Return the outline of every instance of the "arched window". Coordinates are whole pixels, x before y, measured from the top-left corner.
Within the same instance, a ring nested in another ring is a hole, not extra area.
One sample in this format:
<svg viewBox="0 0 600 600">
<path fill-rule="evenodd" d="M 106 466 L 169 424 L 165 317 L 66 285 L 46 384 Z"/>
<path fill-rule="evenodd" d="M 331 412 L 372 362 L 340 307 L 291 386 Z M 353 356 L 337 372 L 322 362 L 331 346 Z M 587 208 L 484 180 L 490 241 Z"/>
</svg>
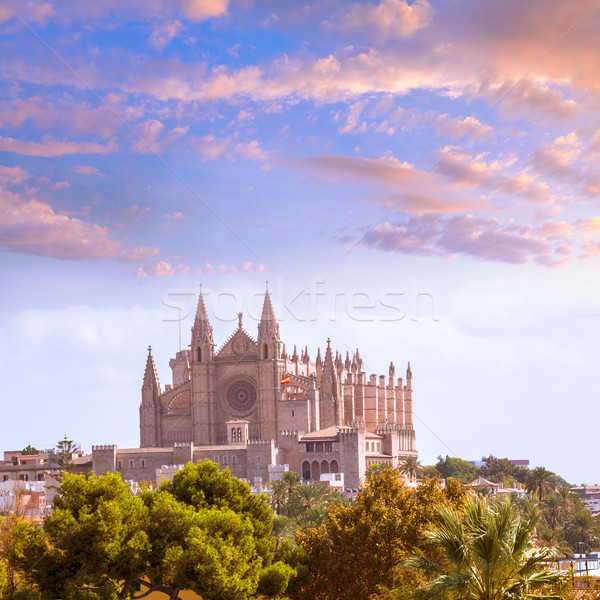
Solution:
<svg viewBox="0 0 600 600">
<path fill-rule="evenodd" d="M 308 461 L 304 461 L 302 465 L 302 476 L 303 480 L 309 480 L 310 478 L 310 464 Z"/>
<path fill-rule="evenodd" d="M 241 428 L 239 428 L 237 429 L 238 441 L 243 441 L 242 439 L 242 435 Z"/>
<path fill-rule="evenodd" d="M 333 473 L 337 473 L 339 472 L 339 468 L 338 463 L 336 460 L 332 460 L 330 464 L 330 471 Z"/>
<path fill-rule="evenodd" d="M 264 344 L 264 359 L 267 359 L 268 357 L 268 345 L 266 344 Z"/>
<path fill-rule="evenodd" d="M 202 362 L 202 351 L 200 347 L 198 347 L 197 350 L 197 360 L 198 362 Z"/>
<path fill-rule="evenodd" d="M 232 435 L 232 442 L 236 442 L 237 441 L 236 434 L 236 429 L 234 428 L 233 427 L 231 431 Z"/>
<path fill-rule="evenodd" d="M 222 464 L 224 465 L 228 465 L 228 456 L 224 455 L 223 454 L 222 460 Z"/>
<path fill-rule="evenodd" d="M 232 464 L 235 465 L 237 464 L 237 455 L 233 455 L 232 458 Z"/>
</svg>

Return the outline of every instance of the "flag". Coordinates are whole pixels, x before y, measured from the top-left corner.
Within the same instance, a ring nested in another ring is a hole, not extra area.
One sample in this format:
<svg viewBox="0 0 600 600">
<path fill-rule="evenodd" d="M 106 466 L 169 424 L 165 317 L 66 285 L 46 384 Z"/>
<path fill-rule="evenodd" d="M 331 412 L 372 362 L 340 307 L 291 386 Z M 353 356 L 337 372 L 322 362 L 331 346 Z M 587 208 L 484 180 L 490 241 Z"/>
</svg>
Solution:
<svg viewBox="0 0 600 600">
<path fill-rule="evenodd" d="M 284 377 L 281 380 L 281 385 L 285 385 L 285 384 L 289 383 L 290 379 L 290 377 L 289 375 Z"/>
</svg>

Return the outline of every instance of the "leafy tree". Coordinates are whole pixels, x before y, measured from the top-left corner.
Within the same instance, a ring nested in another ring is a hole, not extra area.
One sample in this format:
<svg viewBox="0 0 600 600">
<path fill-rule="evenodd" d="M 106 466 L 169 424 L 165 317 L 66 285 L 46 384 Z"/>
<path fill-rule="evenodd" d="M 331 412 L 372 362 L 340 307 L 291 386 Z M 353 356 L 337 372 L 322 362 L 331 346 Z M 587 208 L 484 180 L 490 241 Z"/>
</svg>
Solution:
<svg viewBox="0 0 600 600">
<path fill-rule="evenodd" d="M 39 450 L 31 445 L 27 445 L 21 452 L 22 455 L 34 455 L 39 454 Z"/>
<path fill-rule="evenodd" d="M 466 485 L 476 478 L 479 470 L 477 467 L 462 459 L 446 455 L 444 460 L 440 455 L 438 458 L 438 462 L 435 466 L 435 468 L 444 479 L 453 478 L 457 480 L 462 484 Z"/>
<path fill-rule="evenodd" d="M 163 592 L 172 600 L 177 600 L 182 589 L 191 589 L 207 600 L 243 600 L 255 594 L 261 574 L 272 561 L 270 533 L 273 516 L 265 497 L 252 495 L 248 485 L 232 477 L 227 470 L 220 472 L 214 463 L 207 461 L 198 465 L 190 463 L 157 491 L 146 490 L 139 496 L 133 496 L 119 474 L 111 473 L 100 477 L 65 474 L 54 502 L 55 512 L 46 519 L 42 530 L 30 523 L 22 524 L 17 546 L 11 556 L 12 563 L 36 583 L 47 597 L 69 600 L 112 600 L 144 597 L 153 591 Z"/>
<path fill-rule="evenodd" d="M 406 566 L 422 570 L 433 578 L 414 597 L 423 600 L 456 597 L 462 600 L 521 600 L 537 598 L 551 599 L 558 597 L 542 594 L 537 596 L 534 592 L 562 582 L 561 575 L 542 566 L 549 556 L 549 549 L 536 549 L 534 543 L 535 519 L 522 519 L 514 513 L 510 502 L 490 503 L 475 498 L 468 503 L 464 513 L 447 507 L 437 509 L 442 522 L 430 531 L 427 538 L 441 552 L 442 561 L 433 561 L 423 556 L 413 556 L 406 562 Z"/>
<path fill-rule="evenodd" d="M 526 485 L 527 491 L 537 495 L 540 502 L 542 501 L 544 493 L 548 491 L 553 491 L 555 486 L 552 482 L 555 474 L 543 467 L 537 467 L 530 472 Z"/>
<path fill-rule="evenodd" d="M 426 482 L 415 491 L 404 484 L 397 469 L 387 468 L 369 477 L 354 503 L 348 506 L 338 504 L 327 508 L 323 525 L 298 531 L 296 535 L 298 543 L 304 550 L 312 580 L 305 590 L 306 597 L 324 599 L 348 598 L 352 600 L 368 598 L 381 588 L 393 588 L 400 584 L 404 575 L 398 569 L 408 551 L 422 542 L 424 528 L 438 518 L 434 508 L 440 504 L 461 505 L 466 494 L 460 486 L 451 485 L 448 495 L 433 481 Z"/>
<path fill-rule="evenodd" d="M 507 458 L 500 459 L 492 455 L 488 457 L 483 457 L 482 460 L 484 463 L 479 469 L 480 475 L 489 480 L 498 483 L 502 483 L 511 478 L 525 485 L 530 473 L 528 469 L 515 465 Z"/>
<path fill-rule="evenodd" d="M 423 477 L 428 478 L 440 478 L 442 477 L 441 473 L 437 470 L 436 466 L 432 465 L 426 465 L 422 467 L 422 473 Z"/>
<path fill-rule="evenodd" d="M 30 523 L 22 523 L 20 531 L 21 546 L 14 549 L 12 562 L 29 576 L 45 594 L 67 600 L 81 598 L 126 598 L 130 590 L 131 582 L 145 574 L 151 546 L 146 531 L 146 512 L 141 499 L 132 496 L 128 486 L 117 473 L 109 473 L 101 477 L 66 474 L 54 500 L 54 512 L 46 518 L 42 531 Z"/>
<path fill-rule="evenodd" d="M 229 509 L 249 520 L 252 526 L 258 553 L 266 567 L 272 559 L 272 543 L 269 536 L 272 528 L 272 512 L 265 494 L 258 495 L 252 494 L 249 485 L 241 480 L 231 475 L 228 469 L 220 471 L 217 465 L 208 459 L 196 464 L 189 463 L 186 467 L 175 474 L 172 480 L 161 484 L 161 489 L 171 494 L 179 501 L 192 506 L 197 510 L 210 507 Z"/>
</svg>

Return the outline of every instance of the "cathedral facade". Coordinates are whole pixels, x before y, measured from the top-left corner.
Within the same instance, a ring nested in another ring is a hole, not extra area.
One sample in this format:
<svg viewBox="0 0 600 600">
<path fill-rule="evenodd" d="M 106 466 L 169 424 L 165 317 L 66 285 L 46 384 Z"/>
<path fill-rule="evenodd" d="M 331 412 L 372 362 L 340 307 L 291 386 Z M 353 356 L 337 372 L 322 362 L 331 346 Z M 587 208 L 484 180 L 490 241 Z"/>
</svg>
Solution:
<svg viewBox="0 0 600 600">
<path fill-rule="evenodd" d="M 359 488 L 368 467 L 375 462 L 397 466 L 409 455 L 416 455 L 412 410 L 412 375 L 409 362 L 405 379 L 396 378 L 393 362 L 386 376 L 366 375 L 359 351 L 344 356 L 333 350 L 329 338 L 323 355 L 319 349 L 313 361 L 306 347 L 299 356 L 295 345 L 289 354 L 281 339 L 270 296 L 266 291 L 256 339 L 245 330 L 240 313 L 237 329 L 217 351 L 203 297 L 200 293 L 189 349 L 180 351 L 170 362 L 174 382 L 162 390 L 150 348 L 143 380 L 140 410 L 140 449 L 119 450 L 115 445 L 93 447 L 94 471 L 120 470 L 125 478 L 143 479 L 152 468 L 208 458 L 230 468 L 231 473 L 252 483 L 266 482 L 287 465 L 306 479 L 319 480 L 324 473 L 343 473 L 346 488 Z"/>
</svg>

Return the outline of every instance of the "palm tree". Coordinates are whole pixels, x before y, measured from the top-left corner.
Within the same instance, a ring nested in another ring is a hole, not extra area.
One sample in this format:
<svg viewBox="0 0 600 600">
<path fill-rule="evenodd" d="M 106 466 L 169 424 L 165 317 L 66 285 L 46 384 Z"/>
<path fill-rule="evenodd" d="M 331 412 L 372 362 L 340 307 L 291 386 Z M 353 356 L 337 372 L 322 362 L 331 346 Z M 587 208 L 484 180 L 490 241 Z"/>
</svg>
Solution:
<svg viewBox="0 0 600 600">
<path fill-rule="evenodd" d="M 588 509 L 586 507 L 575 510 L 570 517 L 567 523 L 567 538 L 575 550 L 577 550 L 579 542 L 585 542 L 591 538 L 597 527 L 596 521 Z"/>
<path fill-rule="evenodd" d="M 426 571 L 433 576 L 427 586 L 416 592 L 415 597 L 423 600 L 456 597 L 462 600 L 489 600 L 560 599 L 556 596 L 536 595 L 535 591 L 546 586 L 561 583 L 561 574 L 540 565 L 549 558 L 550 552 L 547 548 L 534 548 L 534 537 L 535 519 L 523 519 L 514 511 L 510 502 L 489 503 L 476 498 L 471 499 L 463 513 L 446 508 L 438 509 L 442 524 L 428 534 L 429 541 L 441 551 L 441 567 L 422 556 L 413 556 L 404 565 Z"/>
<path fill-rule="evenodd" d="M 301 515 L 313 508 L 328 503 L 330 493 L 328 484 L 323 482 L 301 485 L 295 488 L 289 500 L 289 510 L 292 515 Z"/>
<path fill-rule="evenodd" d="M 287 492 L 289 497 L 297 486 L 301 485 L 302 481 L 300 474 L 296 472 L 292 471 L 284 471 L 280 479 L 285 482 L 287 486 Z"/>
<path fill-rule="evenodd" d="M 273 509 L 277 515 L 281 514 L 282 510 L 286 503 L 289 497 L 288 484 L 282 479 L 270 482 L 269 487 L 270 502 Z"/>
<path fill-rule="evenodd" d="M 537 493 L 539 501 L 542 501 L 544 492 L 551 490 L 554 490 L 554 486 L 552 482 L 555 474 L 543 467 L 537 467 L 531 471 L 526 486 L 527 491 L 531 493 Z"/>
<path fill-rule="evenodd" d="M 422 468 L 416 456 L 408 455 L 404 460 L 399 469 L 402 474 L 406 474 L 410 478 L 416 478 L 420 472 L 421 472 Z"/>
<path fill-rule="evenodd" d="M 283 539 L 292 539 L 296 528 L 296 524 L 293 520 L 281 515 L 276 515 L 273 520 L 273 526 L 270 537 L 275 539 L 276 543 L 276 548 L 278 548 Z"/>
<path fill-rule="evenodd" d="M 564 501 L 560 494 L 556 493 L 552 493 L 547 496 L 543 502 L 543 506 L 546 519 L 552 531 L 556 530 L 563 514 L 564 505 Z"/>
</svg>

